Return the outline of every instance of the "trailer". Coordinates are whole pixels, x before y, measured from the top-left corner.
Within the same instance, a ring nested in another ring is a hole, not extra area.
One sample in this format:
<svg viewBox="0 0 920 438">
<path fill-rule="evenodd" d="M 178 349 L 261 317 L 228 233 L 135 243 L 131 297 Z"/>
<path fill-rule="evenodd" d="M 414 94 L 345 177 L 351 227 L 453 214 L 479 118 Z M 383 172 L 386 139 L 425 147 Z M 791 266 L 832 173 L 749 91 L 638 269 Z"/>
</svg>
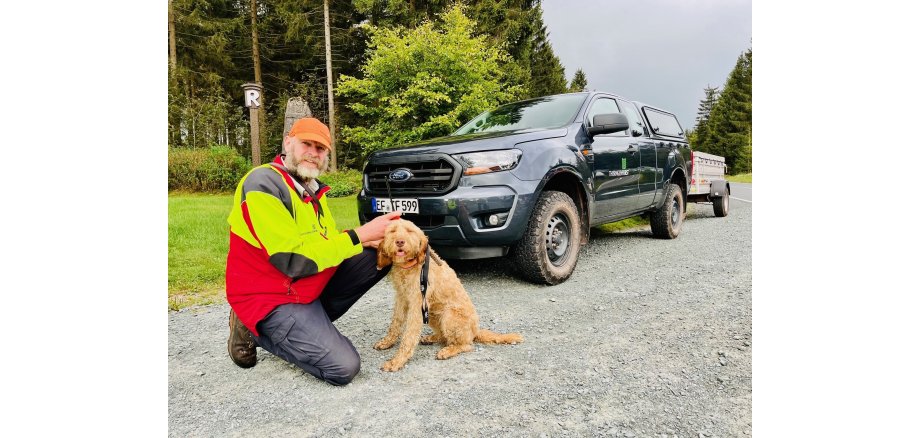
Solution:
<svg viewBox="0 0 920 438">
<path fill-rule="evenodd" d="M 696 151 L 691 151 L 691 177 L 688 194 L 688 202 L 701 203 L 712 203 L 715 216 L 724 218 L 729 213 L 730 184 L 725 178 L 727 168 L 724 157 Z"/>
</svg>

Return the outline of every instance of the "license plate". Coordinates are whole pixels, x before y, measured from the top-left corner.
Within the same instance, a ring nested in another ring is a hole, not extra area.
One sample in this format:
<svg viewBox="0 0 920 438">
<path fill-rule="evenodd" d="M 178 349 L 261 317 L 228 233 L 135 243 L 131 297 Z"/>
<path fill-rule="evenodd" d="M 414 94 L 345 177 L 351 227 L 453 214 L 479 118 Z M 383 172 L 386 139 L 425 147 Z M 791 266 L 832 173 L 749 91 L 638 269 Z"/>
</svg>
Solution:
<svg viewBox="0 0 920 438">
<path fill-rule="evenodd" d="M 381 212 L 385 213 L 390 212 L 397 211 L 405 213 L 411 213 L 418 214 L 418 199 L 399 199 L 379 198 L 371 198 L 372 208 L 374 212 Z"/>
</svg>

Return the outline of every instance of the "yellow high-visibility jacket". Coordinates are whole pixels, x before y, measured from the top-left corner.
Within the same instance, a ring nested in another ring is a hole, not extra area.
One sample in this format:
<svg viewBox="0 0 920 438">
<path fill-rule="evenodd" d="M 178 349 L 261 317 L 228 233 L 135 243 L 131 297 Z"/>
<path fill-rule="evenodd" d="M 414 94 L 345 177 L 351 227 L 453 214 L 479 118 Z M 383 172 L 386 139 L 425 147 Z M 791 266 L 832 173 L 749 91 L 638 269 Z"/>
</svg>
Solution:
<svg viewBox="0 0 920 438">
<path fill-rule="evenodd" d="M 284 168 L 280 157 L 276 157 L 274 162 L 254 168 L 240 182 L 235 192 L 232 210 L 228 218 L 230 226 L 230 241 L 226 271 L 226 288 L 227 300 L 244 325 L 257 335 L 256 324 L 278 305 L 288 303 L 310 303 L 318 297 L 340 263 L 344 260 L 362 252 L 362 246 L 354 230 L 339 231 L 326 202 L 325 194 L 330 188 L 321 182 L 313 197 L 306 191 L 303 183 L 295 180 Z"/>
</svg>

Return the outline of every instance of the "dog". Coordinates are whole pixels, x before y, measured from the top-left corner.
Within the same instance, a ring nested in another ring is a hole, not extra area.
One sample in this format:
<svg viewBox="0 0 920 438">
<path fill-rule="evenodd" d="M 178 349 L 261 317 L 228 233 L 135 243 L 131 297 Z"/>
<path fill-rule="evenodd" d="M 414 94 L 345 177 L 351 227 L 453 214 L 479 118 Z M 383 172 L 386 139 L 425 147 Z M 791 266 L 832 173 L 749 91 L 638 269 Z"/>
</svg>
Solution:
<svg viewBox="0 0 920 438">
<path fill-rule="evenodd" d="M 437 343 L 445 345 L 436 355 L 437 359 L 448 359 L 461 353 L 471 351 L 473 342 L 488 344 L 514 344 L 523 342 L 522 336 L 516 333 L 500 334 L 479 327 L 479 318 L 471 300 L 455 273 L 428 245 L 428 238 L 414 223 L 399 218 L 388 225 L 384 236 L 377 249 L 377 269 L 392 265 L 389 275 L 396 292 L 393 316 L 386 335 L 373 346 L 378 350 L 390 349 L 401 335 L 400 345 L 394 356 L 380 367 L 385 371 L 397 371 L 404 367 L 413 354 L 419 343 L 426 345 Z M 430 336 L 420 337 L 423 325 L 422 304 L 427 304 L 430 318 L 429 325 L 434 332 Z M 424 299 L 421 292 L 420 277 L 426 257 L 430 257 L 427 290 Z"/>
</svg>

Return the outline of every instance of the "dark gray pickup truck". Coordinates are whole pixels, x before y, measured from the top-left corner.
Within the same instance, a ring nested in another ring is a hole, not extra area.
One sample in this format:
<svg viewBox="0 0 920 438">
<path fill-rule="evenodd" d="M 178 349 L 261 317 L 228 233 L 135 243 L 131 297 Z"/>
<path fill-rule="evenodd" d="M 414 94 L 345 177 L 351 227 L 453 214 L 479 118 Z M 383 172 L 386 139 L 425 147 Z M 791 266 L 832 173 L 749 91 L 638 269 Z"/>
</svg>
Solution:
<svg viewBox="0 0 920 438">
<path fill-rule="evenodd" d="M 425 231 L 433 248 L 445 258 L 463 259 L 511 256 L 520 275 L 531 282 L 555 284 L 565 281 L 574 272 L 580 247 L 588 241 L 590 227 L 642 215 L 649 215 L 653 236 L 670 239 L 678 237 L 685 214 L 691 149 L 675 116 L 667 111 L 604 92 L 586 92 L 548 96 L 507 104 L 479 115 L 451 135 L 371 154 L 365 167 L 363 188 L 357 197 L 359 220 L 363 223 L 384 212 L 398 210 Z"/>
</svg>

